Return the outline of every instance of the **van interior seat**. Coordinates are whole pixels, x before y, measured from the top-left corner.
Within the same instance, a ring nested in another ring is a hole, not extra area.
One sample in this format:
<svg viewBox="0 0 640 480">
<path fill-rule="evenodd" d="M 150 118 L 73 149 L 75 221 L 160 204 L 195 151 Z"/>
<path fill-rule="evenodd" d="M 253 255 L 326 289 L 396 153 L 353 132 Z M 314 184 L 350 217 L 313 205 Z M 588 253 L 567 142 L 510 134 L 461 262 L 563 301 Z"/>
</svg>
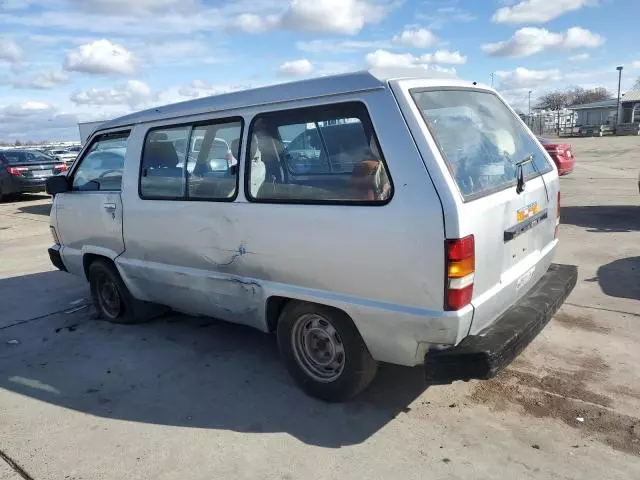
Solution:
<svg viewBox="0 0 640 480">
<path fill-rule="evenodd" d="M 144 154 L 144 160 L 143 162 L 144 168 L 149 169 L 147 173 L 151 176 L 176 177 L 183 177 L 183 169 L 177 166 L 179 160 L 173 143 L 169 141 L 153 141 L 147 144 Z"/>
</svg>

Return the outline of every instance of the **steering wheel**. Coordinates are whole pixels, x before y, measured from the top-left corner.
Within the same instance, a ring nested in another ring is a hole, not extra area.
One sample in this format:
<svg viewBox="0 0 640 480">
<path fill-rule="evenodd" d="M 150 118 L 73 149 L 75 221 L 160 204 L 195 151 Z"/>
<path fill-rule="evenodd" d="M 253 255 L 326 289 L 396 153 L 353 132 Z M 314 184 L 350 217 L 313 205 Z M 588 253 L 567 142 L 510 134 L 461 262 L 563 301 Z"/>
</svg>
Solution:
<svg viewBox="0 0 640 480">
<path fill-rule="evenodd" d="M 109 170 L 108 170 L 99 175 L 98 180 L 103 178 L 107 176 L 112 173 L 119 173 L 121 174 L 123 170 L 121 169 L 111 169 Z"/>
</svg>

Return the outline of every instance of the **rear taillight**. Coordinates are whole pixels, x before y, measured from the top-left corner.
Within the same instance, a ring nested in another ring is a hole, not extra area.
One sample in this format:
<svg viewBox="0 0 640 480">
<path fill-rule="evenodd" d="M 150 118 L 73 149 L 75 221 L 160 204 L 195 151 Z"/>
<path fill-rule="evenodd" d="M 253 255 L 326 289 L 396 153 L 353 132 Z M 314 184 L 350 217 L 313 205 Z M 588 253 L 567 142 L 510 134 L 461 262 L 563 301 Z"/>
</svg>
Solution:
<svg viewBox="0 0 640 480">
<path fill-rule="evenodd" d="M 473 234 L 461 239 L 445 240 L 446 256 L 446 266 L 447 270 L 446 283 L 445 310 L 459 310 L 470 304 L 472 299 L 475 267 L 475 248 Z"/>
<path fill-rule="evenodd" d="M 24 172 L 28 171 L 28 167 L 7 167 L 6 170 L 10 175 L 15 176 L 23 176 Z"/>
<path fill-rule="evenodd" d="M 64 163 L 60 164 L 54 165 L 54 170 L 58 172 L 59 173 L 65 172 L 68 170 L 68 166 L 65 164 Z"/>
<path fill-rule="evenodd" d="M 556 223 L 554 235 L 554 238 L 558 238 L 558 234 L 560 222 L 561 204 L 561 193 L 562 192 L 558 191 L 557 196 L 557 208 Z"/>
</svg>

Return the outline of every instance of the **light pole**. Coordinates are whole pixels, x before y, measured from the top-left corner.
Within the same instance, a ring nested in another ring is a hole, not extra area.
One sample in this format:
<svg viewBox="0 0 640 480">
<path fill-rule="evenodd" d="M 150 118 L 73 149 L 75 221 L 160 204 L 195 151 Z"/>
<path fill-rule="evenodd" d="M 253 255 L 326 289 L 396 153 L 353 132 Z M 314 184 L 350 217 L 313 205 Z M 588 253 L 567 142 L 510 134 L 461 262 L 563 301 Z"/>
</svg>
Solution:
<svg viewBox="0 0 640 480">
<path fill-rule="evenodd" d="M 529 90 L 528 93 L 528 114 L 530 126 L 532 126 L 531 109 L 531 96 L 532 90 Z"/>
<path fill-rule="evenodd" d="M 617 70 L 619 74 L 618 89 L 617 99 L 616 118 L 616 127 L 619 123 L 620 100 L 621 77 L 622 71 L 623 70 L 623 66 L 619 66 L 615 68 Z"/>
</svg>

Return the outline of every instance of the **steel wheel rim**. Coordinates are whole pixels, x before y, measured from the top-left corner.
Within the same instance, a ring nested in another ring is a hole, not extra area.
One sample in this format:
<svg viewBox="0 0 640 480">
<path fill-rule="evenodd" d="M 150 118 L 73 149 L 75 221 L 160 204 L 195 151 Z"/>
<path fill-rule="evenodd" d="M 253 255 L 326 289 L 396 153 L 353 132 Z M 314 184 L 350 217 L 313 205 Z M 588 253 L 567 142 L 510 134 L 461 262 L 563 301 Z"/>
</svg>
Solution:
<svg viewBox="0 0 640 480">
<path fill-rule="evenodd" d="M 345 364 L 345 352 L 343 343 L 336 329 L 327 318 L 317 314 L 305 314 L 297 319 L 292 329 L 291 340 L 294 354 L 297 362 L 307 375 L 319 382 L 328 383 L 335 381 L 343 372 Z"/>
<path fill-rule="evenodd" d="M 109 278 L 106 275 L 102 274 L 97 278 L 97 293 L 98 299 L 102 312 L 108 317 L 112 319 L 116 318 L 121 314 L 122 306 L 122 302 L 119 291 L 116 284 Z"/>
</svg>

